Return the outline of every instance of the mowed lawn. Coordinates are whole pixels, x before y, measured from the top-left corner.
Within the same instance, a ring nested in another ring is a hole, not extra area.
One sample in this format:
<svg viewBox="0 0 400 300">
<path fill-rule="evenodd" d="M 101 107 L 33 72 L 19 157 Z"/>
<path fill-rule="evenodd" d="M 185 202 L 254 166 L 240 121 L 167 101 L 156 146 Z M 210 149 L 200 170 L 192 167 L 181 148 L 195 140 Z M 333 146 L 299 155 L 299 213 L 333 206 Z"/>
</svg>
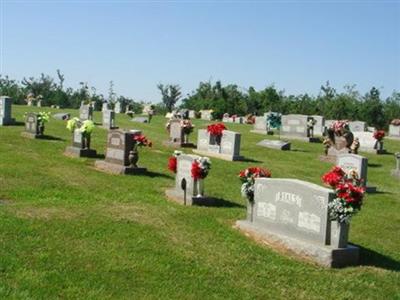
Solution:
<svg viewBox="0 0 400 300">
<path fill-rule="evenodd" d="M 121 176 L 105 174 L 94 169 L 94 159 L 76 159 L 65 157 L 62 152 L 71 141 L 71 135 L 65 128 L 65 122 L 53 119 L 47 124 L 45 133 L 55 139 L 33 140 L 20 137 L 24 125 L 0 127 L 0 299 L 29 299 L 78 298 L 85 299 L 138 298 L 161 299 L 175 298 L 192 299 L 226 298 L 233 299 L 400 299 L 400 180 L 389 175 L 395 164 L 393 153 L 400 150 L 400 141 L 385 140 L 385 146 L 391 154 L 381 155 L 365 154 L 369 160 L 368 176 L 370 185 L 377 186 L 379 192 L 367 195 L 362 211 L 352 220 L 349 241 L 361 247 L 361 266 L 338 269 L 329 269 L 280 253 L 250 239 L 233 227 L 236 220 L 246 218 L 245 200 L 241 198 L 238 172 L 245 167 L 258 165 L 269 168 L 274 178 L 295 178 L 319 184 L 321 175 L 330 169 L 331 165 L 320 161 L 319 157 L 323 152 L 322 144 L 292 143 L 292 151 L 279 151 L 255 146 L 267 136 L 250 133 L 251 125 L 227 124 L 228 128 L 242 133 L 241 153 L 250 160 L 246 162 L 228 162 L 212 158 L 212 169 L 205 182 L 206 195 L 224 199 L 219 207 L 185 207 L 166 200 L 163 190 L 174 185 L 174 176 L 167 169 L 167 161 L 173 150 L 162 145 L 162 141 L 169 139 L 165 129 L 166 119 L 162 116 L 155 116 L 151 124 L 132 123 L 126 115 L 118 114 L 116 121 L 120 128 L 139 129 L 154 142 L 153 148 L 141 148 L 139 164 L 148 168 L 150 174 L 142 176 Z M 105 153 L 106 131 L 97 127 L 92 138 L 92 146 L 101 154 Z M 22 123 L 25 111 L 61 111 L 45 108 L 40 109 L 13 105 L 13 116 Z M 208 122 L 195 120 L 196 128 L 204 128 Z M 95 121 L 101 123 L 101 112 L 95 112 Z M 61 110 L 77 116 L 78 110 Z M 190 137 L 196 143 L 197 132 Z"/>
</svg>

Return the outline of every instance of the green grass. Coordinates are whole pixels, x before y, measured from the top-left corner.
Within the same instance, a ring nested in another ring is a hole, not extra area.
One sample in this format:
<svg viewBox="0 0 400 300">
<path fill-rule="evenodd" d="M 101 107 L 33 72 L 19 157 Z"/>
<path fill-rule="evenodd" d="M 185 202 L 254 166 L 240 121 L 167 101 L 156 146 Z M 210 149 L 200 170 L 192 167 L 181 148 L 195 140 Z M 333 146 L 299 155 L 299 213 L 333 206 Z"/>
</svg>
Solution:
<svg viewBox="0 0 400 300">
<path fill-rule="evenodd" d="M 370 165 L 368 175 L 370 184 L 378 187 L 379 193 L 367 195 L 364 207 L 351 224 L 350 241 L 362 247 L 362 266 L 341 269 L 327 269 L 277 252 L 248 238 L 232 227 L 235 221 L 246 217 L 245 200 L 240 197 L 240 183 L 236 175 L 241 169 L 253 165 L 259 165 L 269 168 L 275 178 L 295 178 L 320 184 L 320 176 L 330 168 L 330 164 L 321 162 L 318 158 L 323 152 L 322 145 L 294 142 L 290 153 L 255 146 L 266 136 L 250 133 L 250 125 L 228 124 L 228 128 L 242 133 L 241 155 L 259 162 L 230 162 L 214 159 L 211 172 L 205 183 L 206 194 L 229 201 L 233 205 L 222 207 L 186 207 L 167 201 L 164 195 L 165 188 L 173 186 L 175 178 L 166 170 L 167 160 L 173 150 L 162 146 L 162 141 L 168 139 L 164 127 L 166 118 L 155 116 L 151 124 L 132 123 L 126 116 L 117 115 L 117 125 L 122 128 L 141 129 L 155 144 L 153 148 L 141 148 L 139 163 L 153 172 L 151 176 L 119 176 L 102 173 L 93 168 L 94 159 L 71 159 L 61 154 L 72 139 L 63 122 L 51 119 L 45 133 L 63 140 L 32 140 L 20 137 L 23 126 L 0 127 L 0 206 L 0 298 L 24 299 L 75 298 L 93 299 L 128 298 L 166 299 L 171 298 L 196 299 L 200 298 L 265 299 L 275 298 L 294 299 L 366 299 L 400 299 L 400 181 L 389 175 L 395 164 L 393 155 L 367 155 Z M 93 148 L 104 154 L 106 130 L 97 128 L 92 137 Z M 13 114 L 20 122 L 25 111 L 39 109 L 22 106 L 13 106 Z M 386 140 L 385 145 L 389 152 L 400 151 L 400 142 Z M 196 128 L 203 128 L 207 123 L 196 119 Z M 95 112 L 95 121 L 100 122 L 102 113 Z M 194 133 L 191 138 L 194 142 L 198 134 Z M 64 110 L 76 115 L 76 110 Z"/>
</svg>

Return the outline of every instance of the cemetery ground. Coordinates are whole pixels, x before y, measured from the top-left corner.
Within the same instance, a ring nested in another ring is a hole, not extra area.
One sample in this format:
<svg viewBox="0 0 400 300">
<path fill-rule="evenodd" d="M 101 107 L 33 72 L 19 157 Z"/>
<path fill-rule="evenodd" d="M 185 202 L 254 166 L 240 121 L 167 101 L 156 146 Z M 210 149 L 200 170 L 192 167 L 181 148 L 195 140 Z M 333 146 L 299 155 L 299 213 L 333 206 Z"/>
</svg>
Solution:
<svg viewBox="0 0 400 300">
<path fill-rule="evenodd" d="M 165 128 L 166 119 L 162 116 L 155 116 L 150 124 L 133 123 L 124 114 L 117 114 L 115 124 L 121 128 L 140 129 L 154 143 L 153 148 L 141 148 L 139 164 L 148 168 L 148 175 L 133 176 L 111 175 L 93 169 L 94 159 L 69 158 L 62 154 L 71 141 L 71 133 L 65 128 L 66 122 L 52 119 L 46 125 L 45 134 L 54 138 L 33 140 L 20 137 L 24 125 L 0 127 L 0 298 L 44 298 L 75 298 L 96 299 L 119 298 L 205 298 L 268 299 L 272 298 L 321 299 L 346 298 L 391 299 L 400 297 L 400 182 L 389 173 L 395 167 L 394 152 L 399 151 L 400 141 L 384 140 L 389 155 L 362 154 L 369 158 L 368 177 L 369 183 L 378 188 L 378 193 L 368 194 L 361 212 L 352 219 L 349 241 L 361 247 L 361 266 L 341 269 L 328 269 L 275 250 L 244 235 L 233 227 L 236 220 L 245 219 L 247 202 L 240 195 L 239 171 L 249 166 L 262 166 L 270 169 L 274 178 L 295 178 L 322 185 L 320 177 L 331 168 L 331 164 L 318 160 L 323 151 L 321 144 L 292 141 L 292 151 L 282 151 L 264 148 L 255 144 L 263 139 L 273 137 L 250 133 L 251 125 L 227 124 L 228 129 L 242 133 L 241 153 L 248 161 L 230 162 L 212 158 L 212 168 L 205 182 L 205 194 L 220 199 L 215 207 L 183 206 L 166 200 L 164 189 L 174 186 L 174 175 L 167 170 L 167 161 L 174 149 L 164 147 L 161 143 L 169 138 Z M 104 155 L 107 131 L 97 126 L 92 136 L 92 148 Z M 25 111 L 61 111 L 44 108 L 13 106 L 13 116 L 21 123 Z M 190 137 L 196 144 L 197 130 L 210 122 L 195 120 L 196 129 Z M 101 112 L 95 112 L 95 121 L 101 123 Z M 78 110 L 62 110 L 77 116 Z"/>
</svg>

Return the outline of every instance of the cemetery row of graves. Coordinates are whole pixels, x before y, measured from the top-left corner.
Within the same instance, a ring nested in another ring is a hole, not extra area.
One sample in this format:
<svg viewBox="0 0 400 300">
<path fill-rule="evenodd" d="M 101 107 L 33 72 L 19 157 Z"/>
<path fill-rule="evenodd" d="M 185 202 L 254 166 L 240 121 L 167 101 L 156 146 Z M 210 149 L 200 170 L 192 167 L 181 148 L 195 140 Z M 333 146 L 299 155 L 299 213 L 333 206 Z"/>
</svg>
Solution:
<svg viewBox="0 0 400 300">
<path fill-rule="evenodd" d="M 137 294 L 157 296 L 161 292 L 176 296 L 189 291 L 198 298 L 201 288 L 209 289 L 212 281 L 218 278 L 225 284 L 211 287 L 211 293 L 221 296 L 233 289 L 239 298 L 296 296 L 301 290 L 305 298 L 330 297 L 340 292 L 347 297 L 363 297 L 383 294 L 378 286 L 385 286 L 388 297 L 399 294 L 399 241 L 391 238 L 400 227 L 400 219 L 396 213 L 400 191 L 400 122 L 393 121 L 387 134 L 359 121 L 325 120 L 323 116 L 287 115 L 271 112 L 248 120 L 243 117 L 224 115 L 222 122 L 213 121 L 211 111 L 198 112 L 183 110 L 155 117 L 150 107 L 140 116 L 128 116 L 104 106 L 102 112 L 94 112 L 91 104 L 82 103 L 80 111 L 11 106 L 11 98 L 1 97 L 0 115 L 3 137 L 10 138 L 1 153 L 16 152 L 9 162 L 0 162 L 1 170 L 11 175 L 8 179 L 0 175 L 0 183 L 5 184 L 0 196 L 3 200 L 3 216 L 10 220 L 21 220 L 40 229 L 49 224 L 70 227 L 82 213 L 84 220 L 95 218 L 100 210 L 107 210 L 107 215 L 117 215 L 110 226 L 116 234 L 111 244 L 121 244 L 120 235 L 131 233 L 129 243 L 123 238 L 122 248 L 144 264 L 140 268 L 134 262 L 125 272 L 150 279 L 134 288 L 115 291 L 111 285 L 104 290 L 126 296 L 133 291 Z M 31 181 L 20 189 L 22 166 L 29 168 L 29 174 L 42 173 L 43 191 Z M 351 276 L 355 282 L 350 290 L 345 287 L 345 276 Z M 144 254 L 135 243 L 135 238 L 148 244 Z M 157 275 L 167 282 L 165 288 L 152 282 Z M 128 282 L 115 275 L 115 286 L 125 286 Z M 202 280 L 198 288 L 192 288 L 190 277 Z M 66 184 L 66 195 L 59 195 L 58 188 Z M 180 284 L 175 281 L 180 272 L 186 274 Z M 88 282 L 103 282 L 103 278 L 86 278 Z M 68 217 L 72 206 L 80 212 Z M 10 275 L 9 282 L 25 282 Z M 150 286 L 154 291 L 142 291 L 140 286 Z M 69 294 L 80 293 L 86 289 L 82 286 Z M 186 273 L 193 268 L 199 273 L 192 275 Z M 16 166 L 21 154 L 26 159 Z M 88 215 L 81 205 L 94 212 Z M 67 275 L 75 284 L 79 279 Z M 79 268 L 82 277 L 88 270 Z M 98 289 L 96 296 L 106 295 Z M 107 229 L 101 236 L 107 240 Z M 10 289 L 4 289 L 3 293 L 12 293 Z M 48 208 L 61 206 L 61 210 Z M 188 254 L 194 261 L 187 261 Z M 301 278 L 305 271 L 308 278 Z M 168 273 L 173 278 L 165 279 Z"/>
</svg>

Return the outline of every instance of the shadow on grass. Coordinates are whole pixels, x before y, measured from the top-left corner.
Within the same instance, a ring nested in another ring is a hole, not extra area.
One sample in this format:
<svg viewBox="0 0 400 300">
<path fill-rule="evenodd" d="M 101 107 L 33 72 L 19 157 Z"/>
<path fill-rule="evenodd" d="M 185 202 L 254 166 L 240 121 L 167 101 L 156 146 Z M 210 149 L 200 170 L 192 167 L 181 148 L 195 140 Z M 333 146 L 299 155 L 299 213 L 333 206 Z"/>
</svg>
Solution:
<svg viewBox="0 0 400 300">
<path fill-rule="evenodd" d="M 246 162 L 259 163 L 263 163 L 263 161 L 261 161 L 249 158 L 244 157 L 244 158 L 239 161 L 242 162 Z"/>
<path fill-rule="evenodd" d="M 64 141 L 66 140 L 58 137 L 57 137 L 46 135 L 44 135 L 40 137 L 41 140 L 45 140 L 60 141 Z"/>
<path fill-rule="evenodd" d="M 98 153 L 92 158 L 99 159 L 105 159 L 105 155 L 104 154 L 100 154 Z"/>
<path fill-rule="evenodd" d="M 307 152 L 311 152 L 306 150 L 296 148 L 294 149 L 292 149 L 288 151 L 297 152 L 302 152 L 306 153 Z"/>
<path fill-rule="evenodd" d="M 151 171 L 147 171 L 144 173 L 139 175 L 142 176 L 147 176 L 152 178 L 159 177 L 164 178 L 175 179 L 172 176 L 161 173 Z"/>
<path fill-rule="evenodd" d="M 383 166 L 382 165 L 382 164 L 368 163 L 368 167 L 374 168 L 379 167 Z"/>
<path fill-rule="evenodd" d="M 196 206 L 211 207 L 216 207 L 235 208 L 245 208 L 246 206 L 227 200 L 221 198 L 207 197 L 207 201 L 203 202 L 196 203 Z"/>
<path fill-rule="evenodd" d="M 24 122 L 16 121 L 10 125 L 13 126 L 25 126 L 25 123 Z"/>
<path fill-rule="evenodd" d="M 400 271 L 400 262 L 393 259 L 388 256 L 383 255 L 373 250 L 357 245 L 360 249 L 360 265 L 363 266 L 370 266 L 398 272 Z"/>
</svg>

